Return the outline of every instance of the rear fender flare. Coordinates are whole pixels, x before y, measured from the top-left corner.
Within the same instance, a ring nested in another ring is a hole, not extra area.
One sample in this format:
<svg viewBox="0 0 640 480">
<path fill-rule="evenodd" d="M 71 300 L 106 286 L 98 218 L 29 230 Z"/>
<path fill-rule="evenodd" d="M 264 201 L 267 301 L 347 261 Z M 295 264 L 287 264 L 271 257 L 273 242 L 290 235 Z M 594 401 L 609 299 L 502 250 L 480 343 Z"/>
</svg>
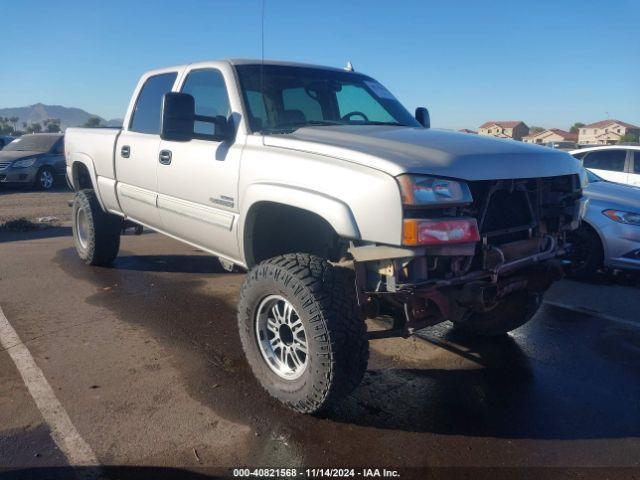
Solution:
<svg viewBox="0 0 640 480">
<path fill-rule="evenodd" d="M 89 173 L 94 192 L 99 203 L 102 209 L 106 211 L 99 192 L 97 178 L 93 161 L 89 156 L 83 153 L 72 153 L 69 157 L 67 165 L 67 178 L 72 188 L 76 191 L 80 190 L 78 178 L 74 175 L 75 165 L 79 163 L 84 165 Z"/>
</svg>

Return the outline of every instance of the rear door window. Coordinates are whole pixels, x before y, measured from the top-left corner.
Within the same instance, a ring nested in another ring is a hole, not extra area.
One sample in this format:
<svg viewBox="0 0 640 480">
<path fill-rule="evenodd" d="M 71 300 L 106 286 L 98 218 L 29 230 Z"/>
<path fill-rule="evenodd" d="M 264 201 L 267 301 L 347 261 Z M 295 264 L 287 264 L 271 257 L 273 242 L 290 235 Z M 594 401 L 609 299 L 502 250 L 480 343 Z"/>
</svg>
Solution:
<svg viewBox="0 0 640 480">
<path fill-rule="evenodd" d="M 626 155 L 626 150 L 600 150 L 587 153 L 583 160 L 583 164 L 585 168 L 610 171 L 615 172 L 624 172 Z"/>
<path fill-rule="evenodd" d="M 170 72 L 168 73 L 156 75 L 148 78 L 142 88 L 138 96 L 130 124 L 130 130 L 141 133 L 156 134 L 160 134 L 162 103 L 164 94 L 170 92 L 177 77 L 177 72 Z"/>
</svg>

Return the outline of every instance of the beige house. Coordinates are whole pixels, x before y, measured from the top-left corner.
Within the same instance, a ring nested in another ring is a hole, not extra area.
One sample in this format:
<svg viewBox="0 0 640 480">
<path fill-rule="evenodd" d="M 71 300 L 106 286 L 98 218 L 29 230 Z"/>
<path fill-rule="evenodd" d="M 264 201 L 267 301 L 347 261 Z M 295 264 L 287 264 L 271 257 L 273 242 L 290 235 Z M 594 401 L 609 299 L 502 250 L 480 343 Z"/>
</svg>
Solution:
<svg viewBox="0 0 640 480">
<path fill-rule="evenodd" d="M 560 129 L 552 128 L 553 129 L 548 129 L 538 133 L 528 135 L 523 138 L 523 142 L 529 143 L 544 144 L 550 142 L 559 142 L 563 141 L 576 142 L 578 141 L 578 134 L 565 131 Z"/>
<path fill-rule="evenodd" d="M 601 121 L 584 126 L 579 129 L 579 138 L 578 142 L 581 144 L 590 144 L 603 145 L 616 144 L 622 136 L 629 134 L 640 135 L 640 127 L 617 120 L 613 119 Z"/>
<path fill-rule="evenodd" d="M 523 121 L 489 121 L 481 125 L 478 130 L 478 135 L 485 135 L 494 136 L 500 138 L 510 138 L 516 140 L 520 140 L 529 134 L 529 128 Z"/>
</svg>

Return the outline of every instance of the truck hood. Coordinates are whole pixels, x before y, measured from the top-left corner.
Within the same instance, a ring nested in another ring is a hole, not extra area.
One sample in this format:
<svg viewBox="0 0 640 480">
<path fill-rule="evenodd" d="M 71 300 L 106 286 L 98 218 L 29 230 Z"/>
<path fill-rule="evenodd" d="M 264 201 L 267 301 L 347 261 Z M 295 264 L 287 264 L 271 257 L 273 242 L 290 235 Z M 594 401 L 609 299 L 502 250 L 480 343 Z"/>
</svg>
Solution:
<svg viewBox="0 0 640 480">
<path fill-rule="evenodd" d="M 0 162 L 4 162 L 13 161 L 21 159 L 28 158 L 41 155 L 45 155 L 41 152 L 33 151 L 6 151 L 2 150 L 4 151 L 0 151 Z"/>
<path fill-rule="evenodd" d="M 264 145 L 290 149 L 338 158 L 375 168 L 394 176 L 404 173 L 428 174 L 468 180 L 483 180 L 556 176 L 579 173 L 581 168 L 578 160 L 565 152 L 511 140 L 502 140 L 491 137 L 432 129 L 386 126 L 326 126 L 301 128 L 290 134 L 264 136 Z"/>
</svg>

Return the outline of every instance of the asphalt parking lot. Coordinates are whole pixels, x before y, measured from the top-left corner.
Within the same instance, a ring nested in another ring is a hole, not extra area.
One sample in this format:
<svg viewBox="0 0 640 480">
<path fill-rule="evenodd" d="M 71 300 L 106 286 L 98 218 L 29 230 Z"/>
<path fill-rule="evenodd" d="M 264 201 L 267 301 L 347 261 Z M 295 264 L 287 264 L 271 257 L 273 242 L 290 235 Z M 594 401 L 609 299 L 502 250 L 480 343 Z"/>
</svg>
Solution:
<svg viewBox="0 0 640 480">
<path fill-rule="evenodd" d="M 417 338 L 373 341 L 366 379 L 352 396 L 320 416 L 300 416 L 281 407 L 259 388 L 245 362 L 236 331 L 235 305 L 243 275 L 223 272 L 216 260 L 197 250 L 153 233 L 124 237 L 119 258 L 112 268 L 89 268 L 80 263 L 74 251 L 69 226 L 23 232 L 0 232 L 0 308 L 39 368 L 63 411 L 107 478 L 185 478 L 188 472 L 219 473 L 238 466 L 417 467 L 429 467 L 432 477 L 446 476 L 450 467 L 498 467 L 511 477 L 524 475 L 519 467 L 552 467 L 559 478 L 626 478 L 640 474 L 640 291 L 633 281 L 604 281 L 588 284 L 565 280 L 555 285 L 534 320 L 506 337 L 482 341 L 455 335 L 446 323 L 423 331 Z M 0 353 L 0 462 L 8 478 L 70 478 L 69 461 L 56 445 L 51 424 L 33 398 L 6 346 Z M 7 204 L 5 191 L 0 197 L 0 215 Z M 540 478 L 542 470 L 533 470 L 529 478 Z M 406 479 L 418 471 L 405 470 Z"/>
</svg>

